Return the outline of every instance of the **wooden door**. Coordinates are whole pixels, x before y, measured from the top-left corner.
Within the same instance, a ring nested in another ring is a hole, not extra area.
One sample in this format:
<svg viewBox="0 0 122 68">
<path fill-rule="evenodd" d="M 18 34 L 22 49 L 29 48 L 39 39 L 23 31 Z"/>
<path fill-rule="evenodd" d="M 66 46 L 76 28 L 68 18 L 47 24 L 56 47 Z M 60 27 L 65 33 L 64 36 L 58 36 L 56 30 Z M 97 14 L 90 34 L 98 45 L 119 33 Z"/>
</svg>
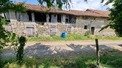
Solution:
<svg viewBox="0 0 122 68">
<path fill-rule="evenodd" d="M 56 25 L 50 25 L 50 35 L 53 36 L 56 34 L 57 29 Z"/>
<path fill-rule="evenodd" d="M 28 38 L 29 37 L 33 37 L 34 35 L 34 27 L 27 27 L 26 30 Z"/>
</svg>

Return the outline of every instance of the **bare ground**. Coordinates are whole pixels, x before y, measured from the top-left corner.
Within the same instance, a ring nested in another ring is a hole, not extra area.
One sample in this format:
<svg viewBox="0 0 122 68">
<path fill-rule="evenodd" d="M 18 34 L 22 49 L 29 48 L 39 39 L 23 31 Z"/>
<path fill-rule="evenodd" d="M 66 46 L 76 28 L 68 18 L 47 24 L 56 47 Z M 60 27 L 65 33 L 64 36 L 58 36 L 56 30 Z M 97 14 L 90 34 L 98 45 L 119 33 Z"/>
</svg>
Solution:
<svg viewBox="0 0 122 68">
<path fill-rule="evenodd" d="M 95 41 L 93 40 L 88 40 L 86 41 L 42 41 L 38 43 L 30 43 L 32 42 L 27 43 L 25 48 L 27 52 L 31 54 L 32 52 L 33 56 L 34 54 L 38 56 L 53 55 L 57 55 L 62 56 L 66 55 L 64 56 L 71 56 L 69 57 L 73 56 L 77 57 L 75 56 L 89 56 L 94 55 L 96 54 L 96 50 Z M 121 50 L 122 52 L 122 40 L 116 41 L 110 41 L 104 40 L 100 40 L 99 43 L 100 52 L 104 52 L 108 51 L 117 50 L 121 52 L 122 54 Z M 29 52 L 30 49 L 31 52 Z"/>
<path fill-rule="evenodd" d="M 51 56 L 69 58 L 75 58 L 81 56 L 95 56 L 96 54 L 96 50 L 95 41 L 93 40 L 88 40 L 86 41 L 48 41 L 32 42 L 27 42 L 25 47 L 25 51 L 24 52 L 25 56 L 30 57 L 46 57 Z M 121 55 L 122 57 L 122 40 L 115 41 L 99 40 L 99 44 L 100 52 L 108 54 L 107 53 L 107 52 L 111 52 L 111 51 L 115 50 L 119 51 L 119 55 Z M 9 48 L 10 49 L 7 49 L 3 50 L 2 55 L 5 59 L 9 56 L 12 58 L 15 58 L 15 54 L 16 54 L 15 50 L 13 50 Z"/>
</svg>

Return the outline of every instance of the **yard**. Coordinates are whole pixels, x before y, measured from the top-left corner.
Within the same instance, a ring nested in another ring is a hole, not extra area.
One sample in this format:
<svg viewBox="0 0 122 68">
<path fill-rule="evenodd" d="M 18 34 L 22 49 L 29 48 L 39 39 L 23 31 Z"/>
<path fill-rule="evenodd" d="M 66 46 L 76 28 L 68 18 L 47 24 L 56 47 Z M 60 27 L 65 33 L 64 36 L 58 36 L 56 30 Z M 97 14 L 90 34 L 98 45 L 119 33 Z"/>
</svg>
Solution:
<svg viewBox="0 0 122 68">
<path fill-rule="evenodd" d="M 2 52 L 3 54 L 1 55 L 5 58 L 2 59 L 6 61 L 3 61 L 3 65 L 1 65 L 5 68 L 19 68 L 17 67 L 26 68 L 95 68 L 96 64 L 96 53 L 95 48 L 96 50 L 95 43 L 94 39 L 97 38 L 94 36 L 83 36 L 79 37 L 75 35 L 67 35 L 67 39 L 63 39 L 59 37 L 61 36 L 56 36 L 44 38 L 38 37 L 40 38 L 29 38 L 29 42 L 27 42 L 25 47 L 24 54 L 25 55 L 24 58 L 23 62 L 21 65 L 17 64 L 15 56 L 16 52 L 15 51 L 16 49 L 5 48 Z M 115 37 L 102 37 L 98 36 L 96 37 L 100 39 L 99 40 L 100 56 L 100 65 L 101 67 L 112 68 L 122 68 L 122 49 L 121 42 L 122 42 L 121 38 Z M 51 38 L 53 39 L 48 39 Z M 59 41 L 54 41 L 57 40 Z M 93 40 L 91 40 L 92 38 Z M 76 39 L 78 40 L 75 40 Z"/>
</svg>

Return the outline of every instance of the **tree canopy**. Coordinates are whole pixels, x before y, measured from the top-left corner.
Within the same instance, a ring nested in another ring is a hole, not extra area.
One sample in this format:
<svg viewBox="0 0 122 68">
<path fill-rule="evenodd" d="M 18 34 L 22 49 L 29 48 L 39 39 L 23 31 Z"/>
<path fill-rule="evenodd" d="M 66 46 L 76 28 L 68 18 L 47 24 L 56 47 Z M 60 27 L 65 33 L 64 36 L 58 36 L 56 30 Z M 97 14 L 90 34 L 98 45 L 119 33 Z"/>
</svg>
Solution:
<svg viewBox="0 0 122 68">
<path fill-rule="evenodd" d="M 7 45 L 8 42 L 12 42 L 13 45 L 14 42 L 16 37 L 15 33 L 12 33 L 6 30 L 5 29 L 3 26 L 4 25 L 8 24 L 7 23 L 7 22 L 3 16 L 1 14 L 0 17 L 0 49 L 4 47 L 6 45 Z M 0 14 L 4 13 L 3 14 L 5 13 L 10 11 L 8 10 L 19 11 L 25 11 L 25 7 L 21 6 L 24 4 L 14 4 L 12 1 L 8 0 L 0 0 Z"/>
<path fill-rule="evenodd" d="M 113 3 L 112 7 L 113 5 L 113 7 L 108 10 L 112 13 L 109 14 L 109 19 L 107 20 L 110 20 L 110 23 L 101 29 L 101 30 L 105 29 L 109 27 L 115 30 L 116 35 L 120 37 L 122 37 L 122 0 L 109 0 L 104 4 L 108 5 L 109 3 Z M 105 0 L 103 0 L 103 1 L 104 1 Z"/>
</svg>

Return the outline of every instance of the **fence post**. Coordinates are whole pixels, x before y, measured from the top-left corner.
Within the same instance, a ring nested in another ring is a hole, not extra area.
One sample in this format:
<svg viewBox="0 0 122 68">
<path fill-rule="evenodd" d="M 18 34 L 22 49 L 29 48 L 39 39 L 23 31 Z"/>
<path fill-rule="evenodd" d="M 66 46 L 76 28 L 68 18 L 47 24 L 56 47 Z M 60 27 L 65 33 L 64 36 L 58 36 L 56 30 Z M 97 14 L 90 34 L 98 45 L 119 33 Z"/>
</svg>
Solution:
<svg viewBox="0 0 122 68">
<path fill-rule="evenodd" d="M 95 39 L 96 45 L 96 54 L 97 64 L 98 68 L 99 68 L 100 56 L 99 52 L 99 48 L 98 39 Z"/>
</svg>

